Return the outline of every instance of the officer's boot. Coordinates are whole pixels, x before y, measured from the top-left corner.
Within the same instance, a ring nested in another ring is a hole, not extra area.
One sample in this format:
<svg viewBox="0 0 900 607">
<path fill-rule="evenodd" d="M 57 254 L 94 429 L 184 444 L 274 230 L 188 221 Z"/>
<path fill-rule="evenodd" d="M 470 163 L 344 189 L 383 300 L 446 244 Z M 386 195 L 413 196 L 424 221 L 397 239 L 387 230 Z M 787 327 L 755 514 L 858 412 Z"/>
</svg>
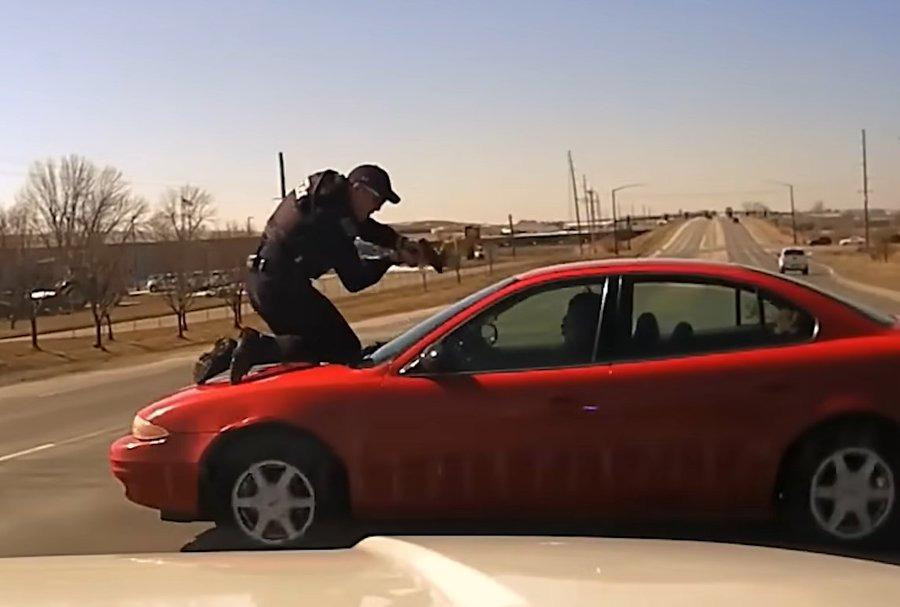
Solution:
<svg viewBox="0 0 900 607">
<path fill-rule="evenodd" d="M 237 342 L 233 339 L 227 337 L 223 337 L 216 341 L 212 350 L 201 355 L 194 366 L 193 375 L 194 381 L 198 384 L 202 384 L 215 376 L 228 370 Z"/>
<path fill-rule="evenodd" d="M 248 327 L 241 329 L 239 341 L 233 352 L 230 363 L 231 364 L 230 379 L 232 384 L 238 384 L 254 365 L 272 361 L 267 359 L 272 357 L 265 356 L 266 345 L 263 341 L 267 339 L 257 331 Z"/>
</svg>

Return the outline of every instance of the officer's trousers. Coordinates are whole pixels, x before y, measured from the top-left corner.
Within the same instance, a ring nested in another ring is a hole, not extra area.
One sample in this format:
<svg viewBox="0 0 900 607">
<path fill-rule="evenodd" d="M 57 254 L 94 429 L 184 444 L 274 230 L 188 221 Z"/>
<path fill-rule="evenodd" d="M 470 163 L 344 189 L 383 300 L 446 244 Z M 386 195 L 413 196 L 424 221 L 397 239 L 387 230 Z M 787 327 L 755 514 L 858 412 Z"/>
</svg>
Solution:
<svg viewBox="0 0 900 607">
<path fill-rule="evenodd" d="M 261 357 L 268 359 L 256 361 L 258 364 L 293 361 L 326 362 L 352 364 L 361 359 L 361 342 L 342 315 L 328 299 L 313 287 L 309 279 L 294 276 L 289 273 L 267 273 L 253 270 L 248 274 L 247 289 L 251 305 L 274 333 L 274 343 L 270 337 Z"/>
</svg>

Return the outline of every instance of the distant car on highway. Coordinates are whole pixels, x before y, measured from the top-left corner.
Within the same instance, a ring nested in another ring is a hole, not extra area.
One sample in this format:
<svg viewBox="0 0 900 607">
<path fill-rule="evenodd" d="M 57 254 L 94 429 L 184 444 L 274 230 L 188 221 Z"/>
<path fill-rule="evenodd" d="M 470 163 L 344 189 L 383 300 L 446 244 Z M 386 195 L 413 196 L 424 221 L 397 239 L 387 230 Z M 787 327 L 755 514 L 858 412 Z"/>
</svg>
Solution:
<svg viewBox="0 0 900 607">
<path fill-rule="evenodd" d="M 809 241 L 809 244 L 816 246 L 831 245 L 833 241 L 832 242 L 832 238 L 826 235 L 821 235 Z"/>
<path fill-rule="evenodd" d="M 809 266 L 808 257 L 806 253 L 803 249 L 795 247 L 789 247 L 782 249 L 779 258 L 779 272 L 784 273 L 791 271 L 796 272 L 800 272 L 806 276 L 809 272 Z"/>
<path fill-rule="evenodd" d="M 865 239 L 861 237 L 857 236 L 854 236 L 841 239 L 838 241 L 839 246 L 856 246 L 865 244 Z"/>
<path fill-rule="evenodd" d="M 700 261 L 648 259 L 575 263 L 541 269 L 511 277 L 468 296 L 370 353 L 356 366 L 296 363 L 260 369 L 236 386 L 220 381 L 187 388 L 138 411 L 130 433 L 110 446 L 111 468 L 132 501 L 159 510 L 165 520 L 213 520 L 259 546 L 287 546 L 345 520 L 490 519 L 585 520 L 784 519 L 793 531 L 835 542 L 859 542 L 887 538 L 900 527 L 900 407 L 895 378 L 900 364 L 900 326 L 896 320 L 777 274 L 742 266 Z"/>
</svg>

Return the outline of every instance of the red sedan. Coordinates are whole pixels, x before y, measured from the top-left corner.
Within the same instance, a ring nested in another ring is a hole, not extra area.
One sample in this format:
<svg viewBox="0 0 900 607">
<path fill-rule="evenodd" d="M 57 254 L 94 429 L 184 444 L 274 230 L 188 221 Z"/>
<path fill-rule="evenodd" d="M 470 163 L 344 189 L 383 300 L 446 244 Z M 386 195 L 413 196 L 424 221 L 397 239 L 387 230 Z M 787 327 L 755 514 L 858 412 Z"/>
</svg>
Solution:
<svg viewBox="0 0 900 607">
<path fill-rule="evenodd" d="M 282 545 L 294 542 L 331 519 L 441 519 L 458 518 L 656 520 L 787 517 L 795 528 L 842 542 L 881 538 L 899 527 L 900 442 L 900 327 L 895 319 L 853 305 L 790 279 L 741 266 L 693 261 L 629 260 L 579 263 L 536 270 L 500 282 L 463 299 L 376 350 L 359 366 L 287 366 L 265 369 L 235 387 L 224 383 L 190 387 L 139 411 L 131 434 L 111 445 L 111 466 L 132 501 L 160 510 L 167 520 L 216 520 L 259 544 Z"/>
</svg>

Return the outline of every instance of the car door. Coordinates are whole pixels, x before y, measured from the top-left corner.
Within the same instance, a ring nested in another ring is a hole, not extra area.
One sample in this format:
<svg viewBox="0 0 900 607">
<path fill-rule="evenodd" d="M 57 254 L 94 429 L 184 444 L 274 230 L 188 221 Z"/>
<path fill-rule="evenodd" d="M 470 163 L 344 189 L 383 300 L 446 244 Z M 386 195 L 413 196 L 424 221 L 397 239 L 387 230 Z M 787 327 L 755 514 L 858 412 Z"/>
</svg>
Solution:
<svg viewBox="0 0 900 607">
<path fill-rule="evenodd" d="M 795 416 L 803 401 L 802 394 L 816 371 L 805 363 L 803 349 L 810 349 L 816 321 L 803 311 L 759 292 L 753 287 L 691 276 L 625 276 L 619 300 L 617 351 L 609 386 L 608 421 L 615 420 L 622 431 L 609 447 L 613 453 L 610 490 L 618 510 L 631 516 L 666 518 L 697 514 L 749 515 L 771 506 L 773 475 L 782 452 L 769 439 L 773 425 Z M 778 327 L 783 311 L 794 313 L 795 327 Z"/>
<path fill-rule="evenodd" d="M 367 478 L 380 479 L 383 485 L 367 506 L 374 515 L 441 517 L 468 516 L 518 518 L 572 514 L 589 510 L 597 467 L 596 446 L 601 438 L 586 430 L 585 421 L 596 414 L 611 370 L 606 362 L 594 362 L 606 355 L 596 340 L 605 302 L 610 296 L 604 278 L 593 278 L 537 286 L 503 300 L 459 327 L 422 354 L 444 349 L 442 369 L 428 372 L 412 366 L 384 380 L 382 392 L 392 414 L 377 422 L 377 436 L 367 457 Z M 376 444 L 390 445 L 387 450 L 377 449 Z"/>
</svg>

